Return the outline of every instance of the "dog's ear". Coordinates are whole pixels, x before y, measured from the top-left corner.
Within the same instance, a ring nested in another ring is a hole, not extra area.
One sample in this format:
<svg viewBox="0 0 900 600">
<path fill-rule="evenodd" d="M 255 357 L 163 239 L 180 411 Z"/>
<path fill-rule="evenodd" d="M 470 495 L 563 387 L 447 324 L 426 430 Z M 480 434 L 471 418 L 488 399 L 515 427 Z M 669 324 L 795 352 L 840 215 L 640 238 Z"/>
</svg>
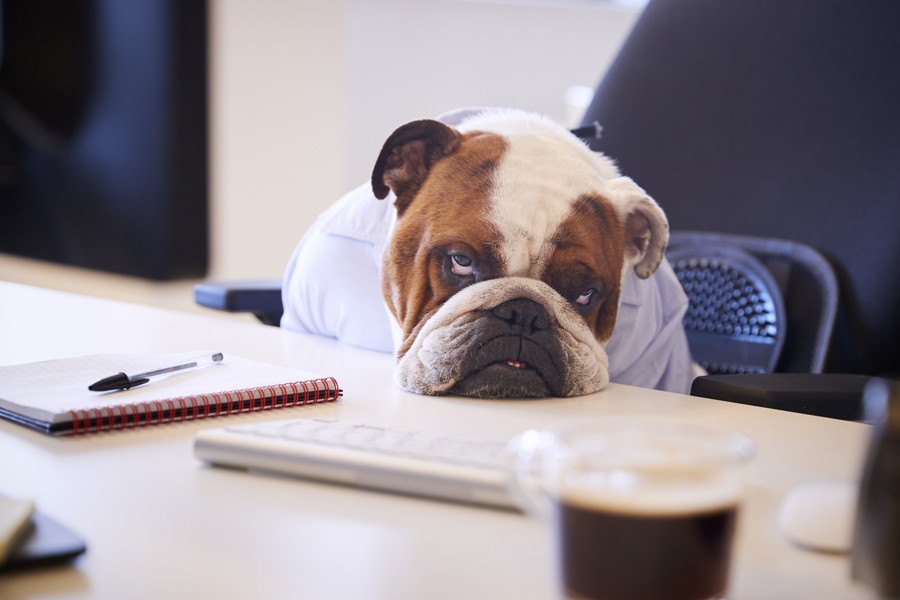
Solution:
<svg viewBox="0 0 900 600">
<path fill-rule="evenodd" d="M 668 221 L 663 211 L 651 197 L 628 177 L 619 177 L 608 182 L 616 199 L 617 209 L 622 219 L 625 238 L 625 257 L 627 262 L 634 265 L 635 272 L 641 278 L 646 278 L 653 274 L 663 259 L 669 236 Z"/>
<path fill-rule="evenodd" d="M 417 120 L 397 128 L 386 141 L 376 162 L 372 175 L 372 189 L 377 198 L 384 199 L 391 190 L 398 197 L 395 205 L 399 215 L 404 211 L 436 161 L 456 150 L 460 143 L 461 135 L 457 130 L 435 120 Z"/>
</svg>

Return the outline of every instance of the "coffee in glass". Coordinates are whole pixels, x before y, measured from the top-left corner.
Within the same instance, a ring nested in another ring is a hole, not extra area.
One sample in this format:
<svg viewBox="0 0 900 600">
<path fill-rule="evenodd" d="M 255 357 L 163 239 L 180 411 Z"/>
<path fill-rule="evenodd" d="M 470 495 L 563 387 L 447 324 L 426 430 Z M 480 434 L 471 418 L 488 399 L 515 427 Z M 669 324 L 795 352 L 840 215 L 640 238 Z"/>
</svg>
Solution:
<svg viewBox="0 0 900 600">
<path fill-rule="evenodd" d="M 753 452 L 752 442 L 737 434 L 690 426 L 616 421 L 612 423 L 581 425 L 569 430 L 534 432 L 520 438 L 518 449 L 517 489 L 524 494 L 526 506 L 545 515 L 556 549 L 561 592 L 571 598 L 699 600 L 722 597 L 727 588 L 732 543 L 743 485 L 738 468 Z"/>
</svg>

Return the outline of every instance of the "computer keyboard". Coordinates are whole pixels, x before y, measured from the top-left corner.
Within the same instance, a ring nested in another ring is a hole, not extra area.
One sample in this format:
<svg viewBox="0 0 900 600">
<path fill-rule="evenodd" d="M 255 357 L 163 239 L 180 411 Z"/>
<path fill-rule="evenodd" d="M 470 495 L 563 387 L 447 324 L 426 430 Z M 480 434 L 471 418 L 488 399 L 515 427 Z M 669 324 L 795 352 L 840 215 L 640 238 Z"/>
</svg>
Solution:
<svg viewBox="0 0 900 600">
<path fill-rule="evenodd" d="M 319 419 L 293 419 L 210 429 L 198 432 L 194 447 L 197 458 L 218 465 L 268 471 L 353 486 L 507 509 L 518 509 L 507 487 L 507 467 L 509 459 L 505 442 L 470 440 L 348 422 Z"/>
</svg>

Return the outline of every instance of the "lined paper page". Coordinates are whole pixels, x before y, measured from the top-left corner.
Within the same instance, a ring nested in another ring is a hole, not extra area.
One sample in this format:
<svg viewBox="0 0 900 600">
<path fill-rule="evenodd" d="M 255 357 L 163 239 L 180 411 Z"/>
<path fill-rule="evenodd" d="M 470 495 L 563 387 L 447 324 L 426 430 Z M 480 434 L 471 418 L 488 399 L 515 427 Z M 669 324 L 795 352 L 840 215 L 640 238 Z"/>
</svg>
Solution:
<svg viewBox="0 0 900 600">
<path fill-rule="evenodd" d="M 197 369 L 151 379 L 150 383 L 128 390 L 108 392 L 90 392 L 87 386 L 98 380 L 122 371 L 132 374 L 187 362 L 215 352 L 202 350 L 183 353 L 155 354 L 109 354 L 84 356 L 0 367 L 0 406 L 36 419 L 54 421 L 54 416 L 65 415 L 72 411 L 152 401 L 162 401 L 195 394 L 207 394 L 317 379 L 319 375 L 272 364 L 259 362 L 225 353 L 223 362 Z"/>
</svg>

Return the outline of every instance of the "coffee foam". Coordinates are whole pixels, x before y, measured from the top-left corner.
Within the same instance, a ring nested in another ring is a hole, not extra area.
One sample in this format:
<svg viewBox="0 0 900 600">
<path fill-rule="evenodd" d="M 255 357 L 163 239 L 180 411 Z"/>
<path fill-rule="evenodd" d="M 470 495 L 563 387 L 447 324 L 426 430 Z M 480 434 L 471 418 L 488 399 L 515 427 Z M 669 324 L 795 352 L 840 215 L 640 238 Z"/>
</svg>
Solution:
<svg viewBox="0 0 900 600">
<path fill-rule="evenodd" d="M 613 470 L 601 473 L 579 474 L 569 474 L 563 478 L 557 491 L 557 495 L 561 502 L 589 510 L 648 516 L 652 515 L 673 516 L 710 512 L 720 509 L 734 507 L 739 503 L 742 491 L 741 481 L 730 475 L 706 470 L 691 471 L 684 469 L 677 471 L 637 472 Z"/>
</svg>

